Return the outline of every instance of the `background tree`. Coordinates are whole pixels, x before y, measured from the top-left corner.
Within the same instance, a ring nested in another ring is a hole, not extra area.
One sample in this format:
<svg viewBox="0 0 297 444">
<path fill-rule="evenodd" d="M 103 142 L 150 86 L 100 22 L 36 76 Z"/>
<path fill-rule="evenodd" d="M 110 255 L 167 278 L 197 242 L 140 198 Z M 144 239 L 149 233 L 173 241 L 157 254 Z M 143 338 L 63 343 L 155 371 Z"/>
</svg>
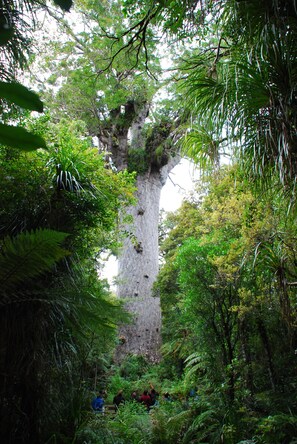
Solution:
<svg viewBox="0 0 297 444">
<path fill-rule="evenodd" d="M 193 155 L 201 160 L 206 155 L 212 157 L 218 152 L 218 142 L 228 141 L 228 151 L 236 154 L 241 161 L 248 177 L 263 186 L 281 188 L 285 194 L 289 194 L 293 204 L 296 198 L 294 193 L 296 176 L 295 166 L 296 122 L 295 96 L 296 86 L 295 66 L 296 62 L 296 9 L 293 2 L 285 0 L 265 1 L 260 5 L 254 0 L 240 2 L 221 0 L 214 2 L 193 1 L 159 2 L 143 1 L 140 8 L 135 8 L 129 0 L 124 3 L 128 16 L 133 22 L 129 35 L 141 35 L 142 25 L 146 24 L 145 29 L 151 29 L 156 24 L 161 27 L 168 39 L 187 42 L 186 49 L 180 60 L 178 77 L 182 80 L 190 112 L 191 142 L 186 146 Z M 180 106 L 185 107 L 184 95 Z M 208 144 L 208 152 L 204 151 Z"/>
<path fill-rule="evenodd" d="M 203 406 L 201 413 L 211 405 L 229 412 L 223 421 L 226 427 L 229 422 L 234 425 L 234 439 L 244 439 L 236 425 L 237 420 L 240 425 L 242 408 L 258 411 L 257 415 L 276 414 L 291 415 L 282 401 L 283 395 L 295 412 L 289 391 L 294 379 L 292 371 L 294 353 L 290 349 L 292 342 L 296 341 L 296 328 L 290 329 L 283 313 L 283 292 L 279 279 L 279 262 L 276 258 L 275 251 L 284 259 L 287 279 L 294 283 L 294 272 L 291 267 L 294 250 L 291 237 L 296 235 L 293 220 L 284 213 L 287 203 L 276 196 L 261 200 L 251 192 L 247 183 L 238 177 L 245 177 L 233 168 L 219 173 L 207 183 L 207 192 L 200 203 L 182 208 L 176 218 L 177 224 L 164 242 L 165 256 L 166 261 L 159 275 L 157 286 L 161 294 L 161 301 L 164 317 L 163 322 L 165 363 L 171 372 L 173 363 L 179 375 L 184 373 L 187 384 L 197 386 Z M 294 287 L 289 284 L 289 306 L 296 298 Z M 285 373 L 282 364 L 287 361 Z M 189 233 L 183 239 L 182 232 Z M 287 248 L 284 253 L 284 237 Z M 214 419 L 210 412 L 210 422 Z M 190 237 L 194 232 L 196 238 Z M 284 388 L 284 377 L 287 381 Z M 200 423 L 197 417 L 197 428 Z"/>
</svg>

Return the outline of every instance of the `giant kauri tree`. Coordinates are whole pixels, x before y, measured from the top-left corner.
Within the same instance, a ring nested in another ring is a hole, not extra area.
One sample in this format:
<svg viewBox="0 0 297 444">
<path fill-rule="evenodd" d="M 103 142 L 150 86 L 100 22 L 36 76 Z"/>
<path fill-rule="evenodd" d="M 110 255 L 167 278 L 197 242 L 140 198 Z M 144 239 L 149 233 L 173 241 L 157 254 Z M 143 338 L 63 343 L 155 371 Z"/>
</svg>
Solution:
<svg viewBox="0 0 297 444">
<path fill-rule="evenodd" d="M 63 32 L 63 42 L 51 42 L 51 54 L 48 59 L 49 84 L 56 86 L 46 93 L 56 117 L 79 118 L 86 122 L 88 132 L 98 144 L 99 150 L 106 153 L 107 167 L 136 173 L 135 205 L 127 212 L 120 215 L 120 226 L 123 234 L 119 257 L 118 296 L 125 300 L 128 311 L 132 313 L 131 324 L 120 327 L 117 359 L 121 359 L 128 354 L 142 355 L 153 362 L 159 359 L 161 320 L 159 297 L 152 295 L 152 287 L 158 272 L 158 230 L 160 193 L 170 171 L 180 161 L 176 149 L 176 116 L 169 109 L 152 113 L 154 97 L 161 84 L 157 79 L 160 73 L 160 64 L 154 40 L 127 41 L 123 27 L 124 17 L 118 2 L 104 2 L 99 5 L 77 4 L 78 8 L 83 14 L 79 15 L 83 32 L 73 32 L 74 25 L 60 18 L 59 23 Z"/>
</svg>

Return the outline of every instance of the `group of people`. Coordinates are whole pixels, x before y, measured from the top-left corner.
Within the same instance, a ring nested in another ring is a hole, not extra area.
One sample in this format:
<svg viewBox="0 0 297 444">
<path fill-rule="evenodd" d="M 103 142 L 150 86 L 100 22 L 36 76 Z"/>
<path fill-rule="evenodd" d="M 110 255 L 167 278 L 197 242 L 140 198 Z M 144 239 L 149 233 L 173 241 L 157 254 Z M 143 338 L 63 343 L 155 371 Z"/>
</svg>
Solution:
<svg viewBox="0 0 297 444">
<path fill-rule="evenodd" d="M 147 411 L 150 411 L 151 408 L 157 406 L 159 403 L 159 393 L 155 389 L 151 383 L 150 386 L 150 390 L 144 390 L 140 396 L 137 391 L 133 391 L 130 397 L 130 401 L 138 402 L 144 405 Z M 92 401 L 92 408 L 94 412 L 99 413 L 104 413 L 104 406 L 105 402 L 104 399 L 105 391 L 101 391 Z M 118 409 L 120 405 L 125 403 L 126 400 L 123 395 L 123 390 L 119 390 L 117 394 L 113 397 L 113 404 L 115 407 L 115 409 Z M 164 393 L 162 399 L 165 401 L 171 401 L 171 397 L 170 397 L 169 393 Z"/>
<path fill-rule="evenodd" d="M 140 396 L 137 391 L 133 391 L 131 394 L 130 400 L 133 401 L 138 402 L 144 405 L 148 411 L 149 411 L 151 407 L 158 405 L 158 402 L 159 394 L 154 388 L 151 383 L 150 386 L 150 390 L 144 390 L 142 394 Z M 125 399 L 123 395 L 123 390 L 120 390 L 117 394 L 113 399 L 113 404 L 114 404 L 117 409 L 121 403 L 122 405 L 125 401 Z"/>
</svg>

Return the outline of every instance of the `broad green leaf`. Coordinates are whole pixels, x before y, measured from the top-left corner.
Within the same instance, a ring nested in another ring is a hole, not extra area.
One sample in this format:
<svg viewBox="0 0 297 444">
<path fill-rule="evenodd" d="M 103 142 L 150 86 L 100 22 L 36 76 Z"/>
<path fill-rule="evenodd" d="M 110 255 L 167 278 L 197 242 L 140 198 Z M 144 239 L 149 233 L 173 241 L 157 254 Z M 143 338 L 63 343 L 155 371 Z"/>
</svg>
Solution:
<svg viewBox="0 0 297 444">
<path fill-rule="evenodd" d="M 46 144 L 43 138 L 37 135 L 31 133 L 21 127 L 17 127 L 3 124 L 0 124 L 0 143 L 9 146 L 19 148 L 25 151 L 32 151 L 38 148 L 46 148 Z"/>
<path fill-rule="evenodd" d="M 0 97 L 8 100 L 23 108 L 40 112 L 43 112 L 43 104 L 37 94 L 31 91 L 24 86 L 18 83 L 14 82 L 0 82 Z"/>
<path fill-rule="evenodd" d="M 59 6 L 62 10 L 69 11 L 72 6 L 73 3 L 72 0 L 54 0 L 54 3 Z"/>
</svg>

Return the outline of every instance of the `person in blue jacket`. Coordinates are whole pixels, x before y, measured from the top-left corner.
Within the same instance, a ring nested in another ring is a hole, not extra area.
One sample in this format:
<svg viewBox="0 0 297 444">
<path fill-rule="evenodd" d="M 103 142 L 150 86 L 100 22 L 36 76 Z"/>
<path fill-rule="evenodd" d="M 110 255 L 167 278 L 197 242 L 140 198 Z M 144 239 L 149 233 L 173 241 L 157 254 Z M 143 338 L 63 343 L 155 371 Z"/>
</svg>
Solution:
<svg viewBox="0 0 297 444">
<path fill-rule="evenodd" d="M 104 413 L 104 402 L 105 402 L 103 398 L 103 392 L 100 392 L 92 401 L 91 406 L 92 404 L 92 408 L 95 413 Z"/>
</svg>

